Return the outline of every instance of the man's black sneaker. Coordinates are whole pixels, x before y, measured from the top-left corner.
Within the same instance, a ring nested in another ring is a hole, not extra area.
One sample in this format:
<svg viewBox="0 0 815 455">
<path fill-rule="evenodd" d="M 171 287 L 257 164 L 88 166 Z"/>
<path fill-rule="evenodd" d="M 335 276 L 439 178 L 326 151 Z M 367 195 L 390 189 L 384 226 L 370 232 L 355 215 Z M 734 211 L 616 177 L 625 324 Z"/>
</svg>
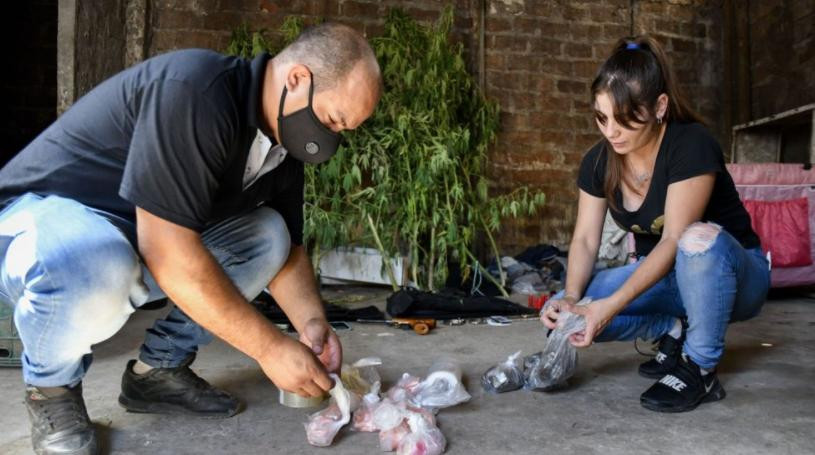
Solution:
<svg viewBox="0 0 815 455">
<path fill-rule="evenodd" d="M 55 454 L 88 455 L 98 453 L 97 443 L 94 428 L 88 416 L 82 395 L 82 388 L 81 383 L 72 388 L 62 387 L 39 388 L 34 386 L 27 386 L 25 401 L 32 427 L 31 434 L 33 448 L 36 454 Z"/>
<path fill-rule="evenodd" d="M 241 405 L 239 401 L 224 391 L 214 387 L 194 373 L 189 367 L 195 356 L 191 356 L 186 362 L 176 368 L 155 368 L 141 375 L 132 372 L 136 360 L 129 361 L 122 378 L 122 389 L 118 402 L 128 411 L 143 413 L 180 414 L 214 418 L 230 417 L 239 412 Z"/>
<path fill-rule="evenodd" d="M 659 340 L 656 354 L 654 358 L 639 365 L 638 371 L 641 376 L 653 379 L 660 379 L 675 367 L 682 351 L 682 347 L 686 337 L 687 321 L 681 319 L 682 328 L 681 337 L 677 339 L 667 334 L 663 335 Z"/>
<path fill-rule="evenodd" d="M 725 398 L 726 394 L 717 377 L 714 370 L 703 376 L 700 369 L 686 354 L 682 353 L 674 369 L 664 376 L 641 395 L 641 403 L 644 408 L 659 412 L 683 412 L 692 410 L 702 403 L 716 401 Z"/>
</svg>

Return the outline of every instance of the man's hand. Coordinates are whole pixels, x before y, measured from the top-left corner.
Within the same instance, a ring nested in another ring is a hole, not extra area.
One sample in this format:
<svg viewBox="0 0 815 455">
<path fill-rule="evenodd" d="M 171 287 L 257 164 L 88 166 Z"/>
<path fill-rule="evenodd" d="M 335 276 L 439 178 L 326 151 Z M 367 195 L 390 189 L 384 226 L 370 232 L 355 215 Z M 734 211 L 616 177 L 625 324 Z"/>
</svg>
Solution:
<svg viewBox="0 0 815 455">
<path fill-rule="evenodd" d="M 336 334 L 325 319 L 319 318 L 314 318 L 307 321 L 300 335 L 300 341 L 311 349 L 329 372 L 339 373 L 342 362 L 342 348 L 339 340 Z"/>
<path fill-rule="evenodd" d="M 274 346 L 273 350 L 257 360 L 264 372 L 279 389 L 295 393 L 304 397 L 316 397 L 323 396 L 325 392 L 331 389 L 333 385 L 323 366 L 308 347 L 297 341 L 287 336 L 282 336 Z"/>
<path fill-rule="evenodd" d="M 342 361 L 342 349 L 338 338 L 327 322 L 322 299 L 319 293 L 310 260 L 303 246 L 293 246 L 288 261 L 269 284 L 269 291 L 288 317 L 300 335 L 300 341 L 311 349 L 330 372 L 339 372 Z"/>
<path fill-rule="evenodd" d="M 589 304 L 580 306 L 569 303 L 560 308 L 564 311 L 568 311 L 572 313 L 584 316 L 586 323 L 586 330 L 575 333 L 570 336 L 570 341 L 573 346 L 578 347 L 586 347 L 591 345 L 594 339 L 606 326 L 618 312 L 617 305 L 611 300 L 607 298 L 593 301 Z"/>
</svg>

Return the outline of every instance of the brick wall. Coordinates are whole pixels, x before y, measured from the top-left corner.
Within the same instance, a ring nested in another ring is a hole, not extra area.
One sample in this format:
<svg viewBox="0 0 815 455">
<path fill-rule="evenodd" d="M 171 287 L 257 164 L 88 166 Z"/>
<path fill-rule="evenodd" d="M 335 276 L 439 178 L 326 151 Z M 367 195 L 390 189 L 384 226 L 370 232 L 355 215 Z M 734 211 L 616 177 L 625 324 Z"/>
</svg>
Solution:
<svg viewBox="0 0 815 455">
<path fill-rule="evenodd" d="M 456 5 L 454 34 L 458 40 L 464 41 L 470 56 L 475 42 L 473 14 L 477 0 L 440 1 L 430 0 L 397 1 L 393 0 L 311 0 L 289 1 L 253 0 L 154 0 L 151 7 L 150 28 L 146 52 L 150 56 L 174 49 L 189 47 L 201 47 L 222 50 L 226 48 L 232 30 L 245 22 L 254 30 L 266 28 L 271 36 L 276 33 L 285 18 L 290 15 L 296 15 L 304 18 L 307 25 L 321 18 L 342 22 L 355 28 L 367 36 L 376 36 L 382 33 L 383 18 L 390 7 L 401 7 L 414 17 L 423 21 L 434 21 L 447 3 Z"/>
<path fill-rule="evenodd" d="M 600 138 L 590 113 L 589 86 L 598 67 L 617 38 L 634 32 L 655 34 L 673 56 L 684 87 L 695 95 L 691 101 L 710 120 L 718 136 L 721 101 L 716 89 L 721 85 L 716 69 L 721 61 L 718 9 L 709 1 L 693 0 L 487 0 L 485 22 L 485 93 L 501 105 L 501 134 L 491 153 L 490 175 L 497 183 L 494 191 L 507 191 L 524 183 L 547 193 L 547 204 L 541 216 L 509 222 L 499 242 L 511 252 L 536 242 L 553 242 L 564 247 L 568 241 L 576 213 L 575 174 L 583 153 Z M 255 28 L 276 30 L 286 15 L 302 15 L 308 22 L 318 17 L 346 22 L 370 36 L 380 32 L 385 11 L 392 6 L 402 7 L 419 20 L 434 21 L 445 3 L 456 3 L 455 39 L 463 42 L 473 74 L 477 71 L 479 0 L 439 1 L 418 0 L 406 1 L 345 0 L 278 2 L 267 0 L 156 0 L 152 4 L 146 54 L 153 55 L 177 48 L 198 46 L 224 50 L 232 29 L 244 22 Z"/>
<path fill-rule="evenodd" d="M 682 89 L 695 109 L 708 120 L 713 131 L 722 141 L 729 133 L 722 130 L 722 97 L 720 93 L 722 85 L 722 13 L 719 1 L 699 0 L 674 0 L 668 1 L 644 0 L 636 2 L 634 11 L 635 33 L 650 33 L 664 46 L 671 59 Z"/>
<path fill-rule="evenodd" d="M 56 118 L 57 14 L 57 0 L 33 0 L 25 2 L 9 2 L 5 7 L 0 27 L 6 47 L 6 63 L 0 90 L 1 105 L 0 116 L 0 167 L 12 157 Z"/>
<path fill-rule="evenodd" d="M 750 32 L 749 57 L 751 64 L 751 115 L 753 119 L 760 118 L 810 103 L 815 102 L 815 0 L 752 0 L 749 4 L 749 16 Z"/>
</svg>

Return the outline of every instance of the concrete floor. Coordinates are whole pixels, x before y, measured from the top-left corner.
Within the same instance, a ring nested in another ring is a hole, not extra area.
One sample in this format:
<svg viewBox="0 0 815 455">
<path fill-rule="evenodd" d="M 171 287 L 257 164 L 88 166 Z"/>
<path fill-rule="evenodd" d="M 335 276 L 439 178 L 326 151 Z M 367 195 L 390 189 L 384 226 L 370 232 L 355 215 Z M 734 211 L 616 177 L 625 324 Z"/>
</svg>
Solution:
<svg viewBox="0 0 815 455">
<path fill-rule="evenodd" d="M 728 350 L 719 374 L 728 395 L 724 401 L 703 405 L 690 414 L 668 415 L 650 412 L 639 406 L 638 397 L 652 382 L 635 374 L 638 363 L 644 360 L 630 343 L 606 343 L 580 352 L 579 370 L 569 390 L 548 394 L 519 391 L 501 395 L 484 394 L 478 381 L 483 371 L 515 350 L 524 349 L 526 354 L 539 350 L 543 343 L 541 326 L 535 320 L 517 321 L 507 327 L 472 325 L 439 328 L 424 338 L 409 332 L 378 326 L 358 325 L 340 334 L 347 360 L 379 355 L 385 363 L 379 371 L 389 386 L 405 371 L 421 375 L 436 355 L 451 354 L 461 362 L 472 398 L 469 403 L 441 411 L 439 423 L 448 440 L 449 454 L 536 453 L 625 454 L 792 454 L 815 453 L 815 301 L 811 298 L 768 302 L 759 318 L 732 326 L 727 337 Z M 137 312 L 121 332 L 95 349 L 95 362 L 84 382 L 85 396 L 91 418 L 96 422 L 104 446 L 112 453 L 134 454 L 267 453 L 315 453 L 354 454 L 379 452 L 377 435 L 342 431 L 331 448 L 321 450 L 307 445 L 303 425 L 309 411 L 285 408 L 277 403 L 277 391 L 252 360 L 217 340 L 202 350 L 194 367 L 199 374 L 248 402 L 245 412 L 227 420 L 207 420 L 127 413 L 117 405 L 120 376 L 127 360 L 136 354 L 145 327 L 167 310 Z M 19 369 L 0 369 L 0 454 L 30 454 L 29 430 Z"/>
</svg>

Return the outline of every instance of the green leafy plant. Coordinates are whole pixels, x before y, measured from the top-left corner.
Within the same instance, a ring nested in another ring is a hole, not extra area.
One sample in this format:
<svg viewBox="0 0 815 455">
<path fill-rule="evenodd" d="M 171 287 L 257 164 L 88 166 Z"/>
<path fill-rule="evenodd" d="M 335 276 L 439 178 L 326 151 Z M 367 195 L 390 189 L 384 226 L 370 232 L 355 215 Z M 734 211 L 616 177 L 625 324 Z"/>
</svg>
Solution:
<svg viewBox="0 0 815 455">
<path fill-rule="evenodd" d="M 488 146 L 494 141 L 498 125 L 498 107 L 481 94 L 462 58 L 462 46 L 448 41 L 453 19 L 452 9 L 448 7 L 433 27 L 423 26 L 399 10 L 391 10 L 386 18 L 384 35 L 370 39 L 382 71 L 385 90 L 378 106 L 371 118 L 355 131 L 346 133 L 346 143 L 330 161 L 318 166 L 307 166 L 306 179 L 305 236 L 317 259 L 322 251 L 339 246 L 375 246 L 386 258 L 402 255 L 408 258 L 411 279 L 417 286 L 432 290 L 447 279 L 449 261 L 461 263 L 462 279 L 481 266 L 473 247 L 483 238 L 497 258 L 499 252 L 494 238 L 504 217 L 532 216 L 544 202 L 544 194 L 521 187 L 508 194 L 491 195 L 485 172 Z M 261 32 L 250 33 L 246 27 L 235 30 L 228 52 L 249 57 L 264 47 L 272 52 L 296 37 L 303 22 L 289 17 L 282 29 L 283 38 L 278 48 Z M 389 266 L 385 268 L 395 286 L 396 281 Z"/>
</svg>

